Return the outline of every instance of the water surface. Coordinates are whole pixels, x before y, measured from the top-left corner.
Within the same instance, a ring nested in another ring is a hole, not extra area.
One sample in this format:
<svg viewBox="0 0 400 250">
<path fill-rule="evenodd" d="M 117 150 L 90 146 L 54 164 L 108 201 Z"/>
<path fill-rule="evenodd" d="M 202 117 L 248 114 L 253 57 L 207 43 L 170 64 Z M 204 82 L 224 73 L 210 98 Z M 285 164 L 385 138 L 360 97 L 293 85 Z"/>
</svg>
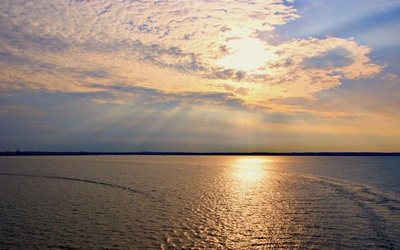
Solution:
<svg viewBox="0 0 400 250">
<path fill-rule="evenodd" d="M 285 156 L 253 157 L 247 156 L 42 156 L 29 157 L 0 157 L 0 247 L 13 249 L 40 248 L 82 248 L 133 249 L 141 248 L 164 249 L 201 248 L 234 249 L 246 248 L 251 249 L 279 248 L 302 249 L 306 248 L 377 249 L 394 249 L 400 247 L 400 157 L 327 157 Z"/>
</svg>

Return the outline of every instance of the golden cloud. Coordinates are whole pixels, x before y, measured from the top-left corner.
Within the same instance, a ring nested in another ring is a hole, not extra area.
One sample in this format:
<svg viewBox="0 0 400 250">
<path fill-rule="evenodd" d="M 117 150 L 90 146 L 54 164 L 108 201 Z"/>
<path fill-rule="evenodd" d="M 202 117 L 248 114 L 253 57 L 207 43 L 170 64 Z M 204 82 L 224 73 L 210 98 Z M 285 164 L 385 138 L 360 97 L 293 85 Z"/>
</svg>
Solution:
<svg viewBox="0 0 400 250">
<path fill-rule="evenodd" d="M 358 45 L 353 39 L 329 37 L 322 39 L 313 38 L 292 40 L 273 46 L 256 34 L 260 31 L 272 31 L 275 26 L 286 24 L 299 16 L 293 6 L 284 5 L 284 1 L 268 0 L 260 2 L 231 0 L 199 1 L 176 0 L 172 1 L 87 1 L 5 0 L 0 3 L 2 11 L 0 15 L 3 30 L 0 35 L 3 42 L 2 47 L 9 61 L 2 61 L 2 88 L 19 88 L 24 87 L 54 91 L 97 91 L 92 87 L 94 83 L 106 86 L 139 86 L 167 92 L 227 92 L 235 95 L 248 105 L 271 107 L 271 99 L 295 97 L 312 98 L 317 92 L 339 86 L 342 79 L 351 79 L 375 76 L 382 70 L 382 66 L 373 64 L 368 57 L 370 48 Z"/>
</svg>

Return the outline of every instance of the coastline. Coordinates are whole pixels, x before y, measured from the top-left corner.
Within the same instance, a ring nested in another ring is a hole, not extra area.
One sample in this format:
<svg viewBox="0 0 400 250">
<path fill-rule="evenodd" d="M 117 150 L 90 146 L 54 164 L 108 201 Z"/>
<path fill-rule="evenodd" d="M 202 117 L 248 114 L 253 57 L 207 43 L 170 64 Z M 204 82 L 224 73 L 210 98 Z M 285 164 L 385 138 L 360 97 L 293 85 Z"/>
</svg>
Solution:
<svg viewBox="0 0 400 250">
<path fill-rule="evenodd" d="M 94 152 L 78 151 L 80 152 L 72 151 L 67 152 L 47 151 L 16 151 L 14 152 L 8 151 L 4 152 L 0 152 L 0 156 L 76 156 L 99 155 L 163 155 L 167 156 L 169 155 L 192 156 L 259 156 L 400 156 L 400 152 L 159 152 L 155 151 L 153 152 L 149 151 L 133 152 Z"/>
</svg>

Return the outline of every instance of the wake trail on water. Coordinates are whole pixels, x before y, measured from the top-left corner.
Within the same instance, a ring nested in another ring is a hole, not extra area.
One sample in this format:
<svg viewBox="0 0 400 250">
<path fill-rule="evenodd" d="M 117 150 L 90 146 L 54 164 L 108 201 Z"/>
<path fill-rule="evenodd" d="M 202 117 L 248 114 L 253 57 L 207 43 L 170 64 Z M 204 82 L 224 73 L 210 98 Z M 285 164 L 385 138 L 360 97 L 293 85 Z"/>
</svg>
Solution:
<svg viewBox="0 0 400 250">
<path fill-rule="evenodd" d="M 341 180 L 318 176 L 305 176 L 311 181 L 317 181 L 324 185 L 328 185 L 342 195 L 343 198 L 348 199 L 355 203 L 359 207 L 361 208 L 364 213 L 359 217 L 364 217 L 369 220 L 377 235 L 381 238 L 383 245 L 393 247 L 400 244 L 400 197 L 393 193 L 386 193 L 368 185 Z"/>
<path fill-rule="evenodd" d="M 7 176 L 18 176 L 23 177 L 42 178 L 58 180 L 71 181 L 87 183 L 99 185 L 113 188 L 123 190 L 130 192 L 144 195 L 148 196 L 149 194 L 132 188 L 115 184 L 105 182 L 97 181 L 86 179 L 82 179 L 69 177 L 51 176 L 44 175 L 44 176 L 25 174 L 4 173 L 0 173 L 0 175 Z"/>
</svg>

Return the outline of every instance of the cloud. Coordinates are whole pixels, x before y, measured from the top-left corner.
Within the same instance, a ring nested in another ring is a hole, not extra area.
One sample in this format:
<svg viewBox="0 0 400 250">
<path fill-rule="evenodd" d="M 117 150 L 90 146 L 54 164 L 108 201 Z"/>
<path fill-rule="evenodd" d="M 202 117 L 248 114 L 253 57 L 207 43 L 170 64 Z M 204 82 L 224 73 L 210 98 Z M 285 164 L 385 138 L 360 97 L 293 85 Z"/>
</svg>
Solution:
<svg viewBox="0 0 400 250">
<path fill-rule="evenodd" d="M 241 87 L 237 88 L 236 88 L 233 86 L 227 84 L 225 85 L 224 86 L 225 90 L 229 92 L 230 93 L 234 93 L 240 95 L 247 95 L 249 91 L 249 89 Z"/>
<path fill-rule="evenodd" d="M 354 60 L 351 56 L 352 52 L 344 48 L 337 47 L 337 48 L 324 52 L 319 55 L 307 58 L 303 61 L 303 65 L 304 64 L 306 68 L 313 68 L 330 70 L 345 67 L 351 65 L 354 61 Z"/>
<path fill-rule="evenodd" d="M 274 25 L 284 24 L 297 17 L 293 8 L 280 4 L 274 0 L 270 0 L 259 2 L 229 0 L 205 1 L 122 1 L 74 1 L 50 3 L 44 0 L 39 0 L 32 4 L 28 1 L 18 0 L 12 2 L 2 1 L 3 16 L 9 19 L 13 16 L 13 24 L 30 26 L 42 36 L 49 33 L 62 37 L 83 42 L 94 39 L 100 41 L 127 41 L 139 39 L 149 44 L 156 43 L 161 39 L 167 47 L 172 47 L 178 43 L 183 50 L 188 51 L 192 48 L 199 48 L 203 51 L 211 46 L 225 40 L 227 36 L 233 36 L 245 32 L 250 34 L 256 30 L 265 30 L 272 29 Z"/>
<path fill-rule="evenodd" d="M 242 70 L 226 69 L 213 69 L 213 70 L 212 74 L 205 76 L 213 79 L 221 79 L 225 80 L 230 79 L 237 81 L 240 81 L 245 78 L 246 74 L 246 72 Z"/>
<path fill-rule="evenodd" d="M 258 100 L 262 98 L 291 97 L 295 97 L 314 98 L 314 94 L 324 90 L 330 89 L 339 86 L 344 79 L 355 79 L 373 77 L 378 75 L 381 71 L 383 67 L 370 61 L 367 55 L 371 50 L 367 47 L 359 45 L 352 39 L 344 39 L 328 37 L 324 39 L 313 38 L 303 39 L 295 39 L 273 47 L 272 49 L 277 56 L 276 58 L 267 62 L 263 72 L 256 74 L 247 76 L 250 81 L 258 84 L 253 86 L 256 88 L 259 95 Z"/>
<path fill-rule="evenodd" d="M 329 143 L 334 142 L 338 149 L 356 141 L 361 148 L 368 143 L 376 150 L 376 137 L 383 136 L 388 144 L 397 145 L 398 139 L 399 76 L 387 72 L 397 72 L 395 54 L 390 49 L 393 65 L 386 66 L 385 61 L 388 57 L 371 50 L 360 38 L 395 30 L 397 9 L 388 12 L 391 16 L 384 25 L 362 25 L 376 11 L 357 8 L 338 18 L 330 18 L 326 13 L 339 13 L 345 3 L 300 2 L 285 0 L 250 1 L 244 0 L 174 0 L 164 1 L 36 0 L 2 0 L 0 4 L 0 98 L 2 125 L 1 141 L 8 147 L 19 147 L 24 144 L 36 143 L 55 150 L 71 149 L 96 150 L 103 145 L 106 150 L 145 150 L 170 149 L 171 144 L 183 150 L 244 149 L 313 149 L 316 144 L 321 149 L 331 150 Z M 352 39 L 347 36 L 334 37 L 332 30 L 339 24 L 337 31 L 342 34 L 357 32 L 346 27 L 351 23 L 377 28 L 371 32 L 366 28 L 358 30 L 363 34 Z M 308 19 L 306 7 L 314 11 L 323 7 L 326 12 L 317 12 L 326 18 L 318 26 L 314 18 Z M 295 26 L 301 20 L 311 20 L 311 25 Z M 379 43 L 383 45 L 394 44 L 396 39 Z"/>
<path fill-rule="evenodd" d="M 295 9 L 271 0 L 259 3 L 242 1 L 110 1 L 106 3 L 102 1 L 62 1 L 50 2 L 43 0 L 32 2 L 21 0 L 14 1 L 1 1 L 0 19 L 2 26 L 0 33 L 3 63 L 1 85 L 2 90 L 27 88 L 57 91 L 85 92 L 91 89 L 88 85 L 95 83 L 106 86 L 113 85 L 117 82 L 125 86 L 134 85 L 166 91 L 177 91 L 188 92 L 194 88 L 199 91 L 222 91 L 224 85 L 221 81 L 243 81 L 247 73 L 237 69 L 223 68 L 215 64 L 215 60 L 224 56 L 219 49 L 225 45 L 226 40 L 240 36 L 246 37 L 254 35 L 257 30 L 270 30 L 276 25 L 280 25 L 298 17 Z"/>
<path fill-rule="evenodd" d="M 207 106 L 218 106 L 222 108 L 235 109 L 239 110 L 241 109 L 246 110 L 246 108 L 243 101 L 234 95 L 229 93 L 215 92 L 180 92 L 176 93 L 170 92 L 166 92 L 155 89 L 136 86 L 123 86 L 119 85 L 105 86 L 98 84 L 94 84 L 90 86 L 96 90 L 92 96 L 92 92 L 84 93 L 82 94 L 90 97 L 94 97 L 97 95 L 107 93 L 114 98 L 114 103 L 121 103 L 130 104 L 136 103 L 141 100 L 143 105 L 159 106 L 161 107 L 173 103 L 181 105 L 192 106 L 192 105 Z M 103 96 L 100 96 L 99 101 L 104 100 Z M 237 90 L 241 92 L 245 90 Z"/>
<path fill-rule="evenodd" d="M 38 34 L 33 31 L 37 30 L 35 29 L 25 22 L 17 22 L 15 23 L 13 19 L 21 18 L 19 17 L 13 17 L 11 20 L 9 15 L 4 15 L 0 15 L 0 24 L 2 28 L 0 31 L 0 39 L 2 42 L 3 49 L 12 47 L 19 50 L 33 50 L 37 52 L 47 52 L 52 53 L 64 51 L 69 48 L 69 44 L 63 38 L 50 33 Z"/>
<path fill-rule="evenodd" d="M 267 0 L 258 2 L 233 0 L 171 1 L 55 1 L 37 0 L 34 5 L 29 0 L 0 1 L 0 20 L 3 28 L 0 32 L 2 43 L 2 70 L 3 76 L 0 80 L 0 88 L 4 90 L 27 88 L 53 92 L 85 93 L 100 90 L 117 91 L 116 84 L 127 90 L 151 89 L 171 98 L 177 92 L 181 98 L 188 98 L 188 93 L 223 93 L 229 102 L 251 107 L 262 106 L 267 110 L 273 106 L 272 100 L 279 98 L 315 98 L 316 93 L 339 86 L 344 79 L 366 78 L 375 76 L 382 70 L 382 66 L 372 63 L 368 57 L 369 48 L 358 44 L 355 40 L 330 37 L 322 38 L 295 39 L 284 42 L 280 40 L 270 44 L 268 35 L 275 27 L 286 24 L 299 17 L 292 1 Z M 116 99 L 128 101 L 133 93 L 129 91 L 119 91 Z M 114 98 L 103 99 L 108 102 Z"/>
</svg>

